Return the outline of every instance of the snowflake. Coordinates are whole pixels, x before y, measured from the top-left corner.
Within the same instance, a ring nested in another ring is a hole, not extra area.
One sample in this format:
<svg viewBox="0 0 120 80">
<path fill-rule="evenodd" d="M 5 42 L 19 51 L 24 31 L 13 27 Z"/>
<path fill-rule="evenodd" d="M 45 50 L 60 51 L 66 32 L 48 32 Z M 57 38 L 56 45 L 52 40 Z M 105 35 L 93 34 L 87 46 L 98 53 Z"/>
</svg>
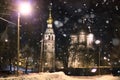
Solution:
<svg viewBox="0 0 120 80">
<path fill-rule="evenodd" d="M 91 32 L 91 28 L 92 27 L 88 26 L 89 32 Z"/>
<path fill-rule="evenodd" d="M 91 14 L 90 17 L 93 18 L 95 17 L 95 14 Z"/>
<path fill-rule="evenodd" d="M 109 65 L 111 65 L 110 61 L 108 64 Z"/>
<path fill-rule="evenodd" d="M 106 59 L 109 61 L 110 61 L 110 59 Z"/>
<path fill-rule="evenodd" d="M 106 23 L 109 24 L 109 20 L 106 20 Z"/>
<path fill-rule="evenodd" d="M 84 18 L 83 22 L 87 20 L 88 19 Z"/>
<path fill-rule="evenodd" d="M 116 33 L 118 30 L 119 29 L 115 29 Z"/>
<path fill-rule="evenodd" d="M 59 11 L 61 8 L 62 7 L 58 7 Z"/>
<path fill-rule="evenodd" d="M 112 44 L 115 46 L 119 45 L 120 44 L 120 40 L 117 38 L 115 38 L 112 40 Z"/>
<path fill-rule="evenodd" d="M 63 11 L 59 11 L 60 15 L 62 12 Z"/>
<path fill-rule="evenodd" d="M 60 21 L 56 21 L 58 20 L 54 21 L 55 26 L 58 28 L 62 27 L 63 25 L 64 24 Z"/>
<path fill-rule="evenodd" d="M 115 0 L 112 0 L 113 3 Z"/>
<path fill-rule="evenodd" d="M 118 70 L 118 73 L 120 73 L 120 70 Z"/>
<path fill-rule="evenodd" d="M 82 10 L 80 8 L 76 11 L 81 12 Z"/>
<path fill-rule="evenodd" d="M 67 53 L 64 53 L 65 56 Z"/>
<path fill-rule="evenodd" d="M 26 34 L 26 32 L 22 33 L 25 34 Z"/>
<path fill-rule="evenodd" d="M 120 63 L 120 59 L 118 62 Z"/>
<path fill-rule="evenodd" d="M 85 18 L 89 18 L 89 15 L 87 14 L 86 13 Z"/>
<path fill-rule="evenodd" d="M 103 0 L 104 4 L 107 0 Z"/>
<path fill-rule="evenodd" d="M 62 3 L 66 4 L 68 2 L 65 1 Z"/>
<path fill-rule="evenodd" d="M 78 19 L 78 22 L 81 23 L 83 22 L 82 19 Z"/>
<path fill-rule="evenodd" d="M 67 17 L 63 18 L 65 19 L 64 23 L 68 23 L 66 22 L 70 19 Z"/>
<path fill-rule="evenodd" d="M 106 54 L 106 52 L 103 53 Z"/>
<path fill-rule="evenodd" d="M 76 13 L 77 13 L 77 10 L 73 11 Z"/>
<path fill-rule="evenodd" d="M 96 3 L 96 7 L 100 4 Z"/>
<path fill-rule="evenodd" d="M 105 28 L 108 28 L 108 26 L 105 26 Z"/>
<path fill-rule="evenodd" d="M 65 14 L 68 14 L 66 11 Z"/>
<path fill-rule="evenodd" d="M 91 9 L 92 12 L 89 13 L 93 13 L 94 9 Z"/>
<path fill-rule="evenodd" d="M 86 6 L 86 4 L 82 4 L 85 6 Z"/>
<path fill-rule="evenodd" d="M 108 54 L 108 58 L 109 57 L 112 55 Z"/>
<path fill-rule="evenodd" d="M 70 8 L 73 8 L 73 6 L 70 6 Z"/>
<path fill-rule="evenodd" d="M 51 6 L 54 4 L 50 3 Z"/>
<path fill-rule="evenodd" d="M 101 28 L 99 31 L 103 31 Z"/>
<path fill-rule="evenodd" d="M 118 10 L 119 10 L 118 6 L 115 6 L 115 9 Z"/>
<path fill-rule="evenodd" d="M 107 1 L 106 5 L 110 4 L 108 3 Z"/>
<path fill-rule="evenodd" d="M 20 41 L 22 38 L 23 37 L 20 37 Z"/>
</svg>

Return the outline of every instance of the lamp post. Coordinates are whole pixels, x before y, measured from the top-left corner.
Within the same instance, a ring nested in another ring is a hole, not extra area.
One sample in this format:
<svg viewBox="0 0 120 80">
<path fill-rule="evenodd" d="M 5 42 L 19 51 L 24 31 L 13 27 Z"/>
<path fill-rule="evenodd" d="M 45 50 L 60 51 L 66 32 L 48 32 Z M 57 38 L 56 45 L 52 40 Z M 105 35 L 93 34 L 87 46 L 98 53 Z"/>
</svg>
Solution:
<svg viewBox="0 0 120 80">
<path fill-rule="evenodd" d="M 99 48 L 98 57 L 99 55 L 98 60 L 99 60 L 98 63 L 98 73 L 100 76 L 100 47 L 99 45 Z M 96 40 L 95 43 L 95 44 L 100 45 L 101 41 L 100 40 Z"/>
<path fill-rule="evenodd" d="M 19 30 L 20 24 L 20 13 L 18 13 L 17 28 L 17 75 L 18 77 L 19 65 L 19 61 L 20 49 L 20 28 Z"/>
<path fill-rule="evenodd" d="M 27 14 L 31 12 L 31 7 L 30 3 L 26 2 L 21 2 L 19 5 L 17 15 L 18 13 L 17 17 L 18 15 L 17 20 L 17 77 L 19 74 L 19 67 L 20 53 L 20 18 L 21 14 Z"/>
</svg>

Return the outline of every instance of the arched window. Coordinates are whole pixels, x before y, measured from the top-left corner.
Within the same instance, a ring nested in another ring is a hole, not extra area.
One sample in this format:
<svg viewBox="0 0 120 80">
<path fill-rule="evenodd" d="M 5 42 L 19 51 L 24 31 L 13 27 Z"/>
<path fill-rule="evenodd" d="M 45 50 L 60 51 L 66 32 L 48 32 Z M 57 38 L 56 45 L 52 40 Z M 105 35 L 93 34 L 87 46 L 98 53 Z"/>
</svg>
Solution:
<svg viewBox="0 0 120 80">
<path fill-rule="evenodd" d="M 54 40 L 53 36 L 52 35 L 52 40 Z"/>
<path fill-rule="evenodd" d="M 50 38 L 50 34 L 49 36 L 49 40 L 52 40 Z"/>
</svg>

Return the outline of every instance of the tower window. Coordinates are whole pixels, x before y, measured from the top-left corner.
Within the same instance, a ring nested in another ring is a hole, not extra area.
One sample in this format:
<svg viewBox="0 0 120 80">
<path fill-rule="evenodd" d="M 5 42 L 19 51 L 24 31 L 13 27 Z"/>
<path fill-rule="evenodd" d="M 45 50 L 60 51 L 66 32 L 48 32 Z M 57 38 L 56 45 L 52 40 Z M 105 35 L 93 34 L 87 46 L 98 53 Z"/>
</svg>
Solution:
<svg viewBox="0 0 120 80">
<path fill-rule="evenodd" d="M 50 34 L 49 36 L 49 41 L 50 39 Z"/>
<path fill-rule="evenodd" d="M 53 37 L 52 35 L 52 39 L 53 41 Z"/>
</svg>

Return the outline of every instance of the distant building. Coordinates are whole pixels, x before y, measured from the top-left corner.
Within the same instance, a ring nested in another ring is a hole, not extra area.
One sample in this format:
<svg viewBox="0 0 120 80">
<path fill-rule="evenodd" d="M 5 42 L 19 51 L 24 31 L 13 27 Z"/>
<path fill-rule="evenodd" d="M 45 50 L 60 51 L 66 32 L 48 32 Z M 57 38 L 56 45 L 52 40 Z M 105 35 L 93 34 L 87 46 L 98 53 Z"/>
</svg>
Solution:
<svg viewBox="0 0 120 80">
<path fill-rule="evenodd" d="M 89 35 L 86 31 L 85 33 L 85 30 L 81 29 L 81 31 L 79 33 L 71 35 L 70 37 L 71 39 L 70 46 L 68 50 L 69 54 L 68 61 L 68 67 L 71 68 L 81 68 L 85 67 L 89 65 L 91 65 L 91 64 L 92 61 L 87 62 L 87 56 L 89 56 L 89 52 L 88 51 L 93 48 L 93 36 L 94 38 L 93 34 L 90 33 Z M 89 62 L 90 64 L 88 64 Z"/>
</svg>

